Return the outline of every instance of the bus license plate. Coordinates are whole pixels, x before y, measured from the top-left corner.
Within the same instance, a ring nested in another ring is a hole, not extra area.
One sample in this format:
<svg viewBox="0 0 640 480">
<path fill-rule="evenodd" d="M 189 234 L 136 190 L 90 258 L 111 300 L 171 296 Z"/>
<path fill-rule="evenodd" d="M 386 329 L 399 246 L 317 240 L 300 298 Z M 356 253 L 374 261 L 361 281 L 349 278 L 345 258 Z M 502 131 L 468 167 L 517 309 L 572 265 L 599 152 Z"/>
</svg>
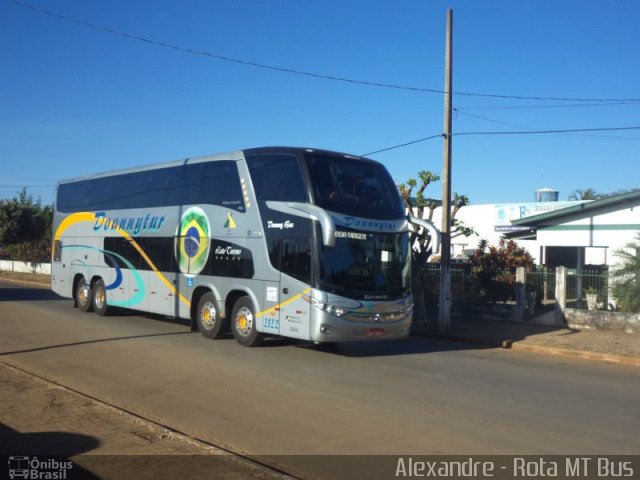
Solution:
<svg viewBox="0 0 640 480">
<path fill-rule="evenodd" d="M 367 336 L 371 337 L 384 336 L 384 328 L 369 328 L 367 334 Z"/>
</svg>

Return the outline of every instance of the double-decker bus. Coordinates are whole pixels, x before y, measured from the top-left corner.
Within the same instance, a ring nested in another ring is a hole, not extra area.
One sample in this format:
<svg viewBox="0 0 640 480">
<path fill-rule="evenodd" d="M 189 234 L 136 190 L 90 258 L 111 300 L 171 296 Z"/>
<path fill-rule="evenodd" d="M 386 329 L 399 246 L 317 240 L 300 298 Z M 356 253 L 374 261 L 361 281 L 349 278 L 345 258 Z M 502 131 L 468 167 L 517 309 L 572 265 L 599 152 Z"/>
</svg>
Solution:
<svg viewBox="0 0 640 480">
<path fill-rule="evenodd" d="M 73 299 L 79 310 L 105 316 L 118 307 L 187 319 L 207 338 L 219 338 L 231 331 L 238 343 L 256 347 L 267 336 L 282 336 L 318 342 L 332 342 L 403 338 L 409 334 L 413 305 L 410 289 L 410 252 L 407 218 L 397 188 L 384 166 L 370 159 L 325 150 L 284 147 L 250 149 L 93 175 L 58 183 L 54 216 L 52 266 L 52 290 L 61 296 Z"/>
</svg>

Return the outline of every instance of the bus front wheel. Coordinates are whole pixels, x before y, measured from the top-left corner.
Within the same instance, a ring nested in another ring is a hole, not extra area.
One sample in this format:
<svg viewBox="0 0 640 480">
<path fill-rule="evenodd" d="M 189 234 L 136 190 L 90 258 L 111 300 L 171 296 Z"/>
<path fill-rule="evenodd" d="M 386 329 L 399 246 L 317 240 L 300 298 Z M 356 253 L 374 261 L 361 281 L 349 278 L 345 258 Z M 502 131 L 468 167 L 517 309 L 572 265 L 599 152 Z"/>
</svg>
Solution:
<svg viewBox="0 0 640 480">
<path fill-rule="evenodd" d="M 216 302 L 214 296 L 211 292 L 206 292 L 200 299 L 198 303 L 196 320 L 198 329 L 203 336 L 207 338 L 214 339 L 220 338 L 225 334 L 224 321 L 219 316 L 216 307 Z"/>
<path fill-rule="evenodd" d="M 108 307 L 107 299 L 106 290 L 104 282 L 102 279 L 98 279 L 95 283 L 93 289 L 93 309 L 98 315 L 102 316 L 106 316 L 112 313 L 112 307 Z"/>
<path fill-rule="evenodd" d="M 231 320 L 231 328 L 233 335 L 237 342 L 244 346 L 251 347 L 260 345 L 264 339 L 264 335 L 256 330 L 256 318 L 254 309 L 251 300 L 246 296 L 238 299 L 233 306 Z"/>
<path fill-rule="evenodd" d="M 79 310 L 83 312 L 88 312 L 92 310 L 93 306 L 92 301 L 93 293 L 90 285 L 86 281 L 84 277 L 79 279 L 76 287 L 75 296 L 76 304 Z"/>
</svg>

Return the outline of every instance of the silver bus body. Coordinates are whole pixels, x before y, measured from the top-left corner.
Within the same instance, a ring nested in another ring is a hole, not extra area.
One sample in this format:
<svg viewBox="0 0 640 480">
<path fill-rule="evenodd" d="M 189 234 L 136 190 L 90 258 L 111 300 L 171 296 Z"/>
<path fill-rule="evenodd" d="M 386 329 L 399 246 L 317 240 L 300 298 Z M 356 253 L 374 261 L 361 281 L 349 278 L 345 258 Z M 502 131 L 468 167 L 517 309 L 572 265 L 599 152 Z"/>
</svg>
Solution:
<svg viewBox="0 0 640 480">
<path fill-rule="evenodd" d="M 373 160 L 320 150 L 271 146 L 111 172 L 63 181 L 58 186 L 53 232 L 52 289 L 59 295 L 73 299 L 80 309 L 105 314 L 118 307 L 188 319 L 206 336 L 217 338 L 230 327 L 238 342 L 252 346 L 268 335 L 323 342 L 399 339 L 409 335 L 413 306 L 410 285 L 410 252 L 408 242 L 408 224 L 396 188 L 384 167 Z"/>
</svg>

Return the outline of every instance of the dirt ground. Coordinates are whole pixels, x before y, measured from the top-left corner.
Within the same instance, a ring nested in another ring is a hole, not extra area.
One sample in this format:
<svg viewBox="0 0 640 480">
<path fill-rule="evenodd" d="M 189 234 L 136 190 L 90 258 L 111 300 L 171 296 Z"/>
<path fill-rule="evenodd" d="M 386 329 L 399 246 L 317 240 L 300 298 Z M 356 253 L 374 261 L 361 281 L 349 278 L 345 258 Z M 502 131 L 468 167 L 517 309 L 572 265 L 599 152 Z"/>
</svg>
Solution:
<svg viewBox="0 0 640 480">
<path fill-rule="evenodd" d="M 94 399 L 67 389 L 39 376 L 25 371 L 0 355 L 0 455 L 37 456 L 42 460 L 55 456 L 57 460 L 64 458 L 74 465 L 63 478 L 150 478 L 164 479 L 174 478 L 267 479 L 284 478 L 280 474 L 246 459 L 180 434 L 161 425 L 154 424 Z M 29 285 L 38 288 L 50 288 L 50 275 L 1 271 L 0 280 Z M 1 466 L 0 472 L 5 472 L 6 466 Z"/>
<path fill-rule="evenodd" d="M 72 391 L 0 361 L 0 406 L 0 455 L 37 456 L 43 461 L 50 457 L 63 458 L 73 465 L 66 476 L 56 478 L 105 478 L 124 479 L 153 478 L 158 479 L 181 478 L 216 478 L 234 480 L 249 478 L 263 480 L 284 478 L 280 474 L 237 456 L 185 436 L 78 393 Z"/>
</svg>

